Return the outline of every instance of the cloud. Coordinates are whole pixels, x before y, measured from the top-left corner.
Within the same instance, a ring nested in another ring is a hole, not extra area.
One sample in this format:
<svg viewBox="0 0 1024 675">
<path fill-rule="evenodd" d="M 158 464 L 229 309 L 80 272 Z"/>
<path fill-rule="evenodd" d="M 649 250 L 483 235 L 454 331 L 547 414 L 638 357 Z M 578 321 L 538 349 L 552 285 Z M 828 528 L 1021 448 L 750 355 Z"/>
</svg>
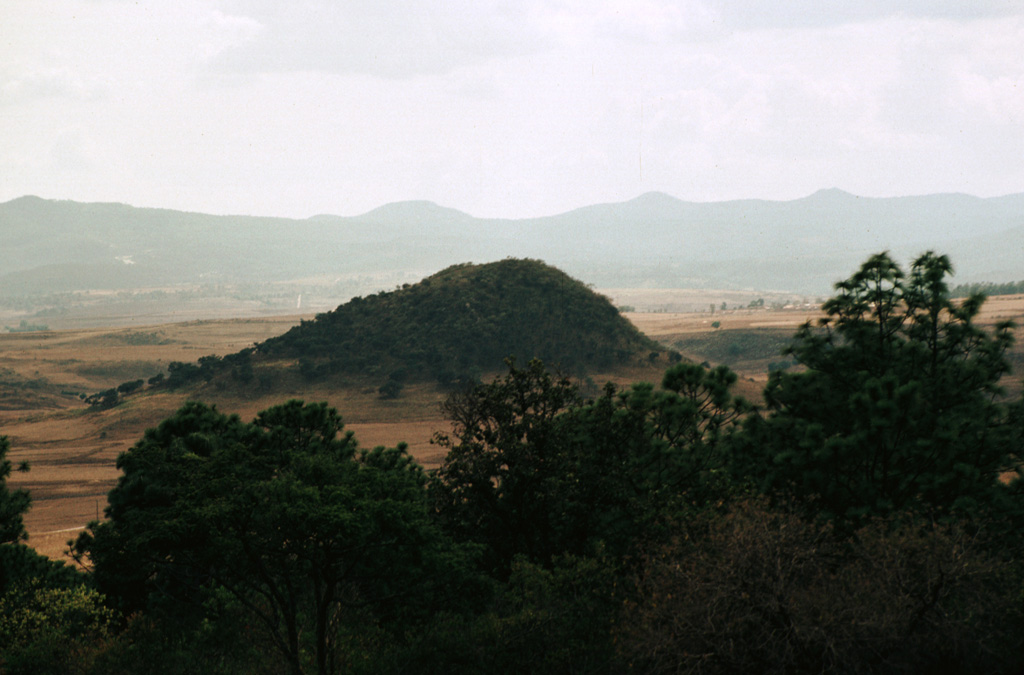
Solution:
<svg viewBox="0 0 1024 675">
<path fill-rule="evenodd" d="M 21 103 L 52 99 L 64 99 L 87 100 L 103 96 L 107 91 L 107 87 L 101 82 L 96 81 L 88 83 L 73 70 L 60 67 L 52 67 L 19 73 L 10 73 L 0 81 L 0 106 L 12 106 Z"/>
<path fill-rule="evenodd" d="M 182 0 L 176 3 L 128 2 L 121 0 L 54 0 L 46 3 L 23 3 L 0 6 L 0 21 L 14 27 L 8 44 L 10 57 L 0 62 L 0 90 L 4 104 L 28 103 L 41 98 L 73 100 L 95 99 L 103 96 L 125 99 L 144 95 L 150 91 L 185 86 L 202 74 L 206 63 L 230 47 L 250 41 L 260 30 L 259 24 L 244 17 L 227 15 L 202 0 Z"/>
<path fill-rule="evenodd" d="M 561 0 L 556 2 L 539 3 L 531 8 L 529 18 L 544 32 L 555 37 L 558 44 L 569 47 L 579 46 L 589 41 L 621 41 L 650 46 L 661 46 L 682 40 L 700 40 L 721 35 L 719 15 L 702 0 L 681 0 L 670 2 L 659 0 Z"/>
<path fill-rule="evenodd" d="M 1020 14 L 1021 8 L 1018 0 L 880 0 L 788 0 L 784 2 L 764 2 L 760 0 L 714 0 L 709 5 L 730 28 L 737 30 L 835 26 L 852 23 L 876 21 L 896 17 L 964 21 Z"/>
<path fill-rule="evenodd" d="M 497 58 L 526 53 L 539 47 L 540 35 L 520 20 L 523 15 L 511 5 L 475 0 L 440 3 L 410 3 L 397 0 L 354 0 L 343 2 L 320 0 L 302 0 L 294 3 L 225 3 L 223 7 L 235 16 L 243 16 L 266 27 L 259 34 L 223 54 L 217 65 L 223 69 L 245 72 L 319 71 L 343 74 L 363 74 L 396 79 L 447 72 L 457 68 Z"/>
</svg>

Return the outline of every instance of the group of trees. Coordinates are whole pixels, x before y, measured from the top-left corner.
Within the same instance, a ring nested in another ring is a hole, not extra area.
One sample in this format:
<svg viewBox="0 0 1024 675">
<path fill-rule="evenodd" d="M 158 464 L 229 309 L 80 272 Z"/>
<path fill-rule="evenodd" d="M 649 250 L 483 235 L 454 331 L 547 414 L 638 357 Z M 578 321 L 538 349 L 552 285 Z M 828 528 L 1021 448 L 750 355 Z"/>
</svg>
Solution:
<svg viewBox="0 0 1024 675">
<path fill-rule="evenodd" d="M 93 408 L 103 410 L 112 408 L 119 404 L 123 399 L 146 386 L 154 388 L 178 389 L 200 381 L 209 382 L 218 376 L 226 375 L 239 384 L 246 385 L 250 384 L 255 376 L 252 360 L 253 348 L 248 348 L 223 357 L 212 355 L 200 357 L 196 363 L 172 361 L 168 365 L 167 374 L 161 372 L 145 380 L 140 379 L 124 382 L 115 387 L 89 395 L 81 394 L 80 397 Z"/>
<path fill-rule="evenodd" d="M 1024 280 L 1000 283 L 992 282 L 982 282 L 958 285 L 952 289 L 951 294 L 954 298 L 962 298 L 981 293 L 989 296 L 996 295 L 1011 295 L 1024 293 Z"/>
<path fill-rule="evenodd" d="M 1024 403 L 1000 389 L 1012 336 L 1009 323 L 985 331 L 975 323 L 982 298 L 953 302 L 944 280 L 951 270 L 947 258 L 926 253 L 905 273 L 885 255 L 873 256 L 824 307 L 827 317 L 800 330 L 790 351 L 799 368 L 772 372 L 761 409 L 733 393 L 736 375 L 727 369 L 680 363 L 668 367 L 660 385 L 606 386 L 601 396 L 586 400 L 575 383 L 536 361 L 508 364 L 507 375 L 457 391 L 443 405 L 453 430 L 434 439 L 448 453 L 440 469 L 428 474 L 401 447 L 361 450 L 334 409 L 294 401 L 269 409 L 248 423 L 200 403 L 189 403 L 118 459 L 122 476 L 110 494 L 106 521 L 93 523 L 71 546 L 85 573 L 44 561 L 11 563 L 20 544 L 4 544 L 5 565 L 21 572 L 5 576 L 0 605 L 18 620 L 0 620 L 1 667 L 14 672 L 128 672 L 507 672 L 798 673 L 1019 672 L 1024 665 L 1024 547 L 1018 453 L 1024 445 Z M 18 539 L 26 497 L 0 489 L 4 537 Z M 46 632 L 33 629 L 32 612 L 54 588 L 63 599 Z"/>
</svg>

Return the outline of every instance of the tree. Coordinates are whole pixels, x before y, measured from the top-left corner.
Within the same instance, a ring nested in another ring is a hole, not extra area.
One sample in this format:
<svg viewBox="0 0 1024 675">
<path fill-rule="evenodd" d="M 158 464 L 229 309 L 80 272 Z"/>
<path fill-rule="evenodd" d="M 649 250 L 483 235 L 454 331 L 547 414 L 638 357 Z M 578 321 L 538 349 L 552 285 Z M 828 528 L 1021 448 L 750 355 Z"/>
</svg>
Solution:
<svg viewBox="0 0 1024 675">
<path fill-rule="evenodd" d="M 567 472 L 564 429 L 557 423 L 558 414 L 581 402 L 578 387 L 565 377 L 549 373 L 538 359 L 519 370 L 510 358 L 507 376 L 452 394 L 442 406 L 452 423 L 454 435 L 436 434 L 433 442 L 448 449 L 448 454 L 430 484 L 440 519 L 460 539 L 482 543 L 487 547 L 487 564 L 500 573 L 508 572 L 515 554 L 524 554 L 532 560 L 544 562 L 564 547 L 554 525 L 563 499 L 561 488 Z"/>
<path fill-rule="evenodd" d="M 679 363 L 666 370 L 659 389 L 643 382 L 622 390 L 607 384 L 603 397 L 566 413 L 564 423 L 571 431 L 573 478 L 561 491 L 575 503 L 577 537 L 586 542 L 600 541 L 610 554 L 622 556 L 633 552 L 634 544 L 663 530 L 679 510 L 721 498 L 729 486 L 724 474 L 729 461 L 725 440 L 751 407 L 749 403 L 731 393 L 737 377 L 725 365 L 710 370 L 696 364 Z"/>
<path fill-rule="evenodd" d="M 83 587 L 84 577 L 70 567 L 40 555 L 23 543 L 28 537 L 22 518 L 32 504 L 27 490 L 10 490 L 6 482 L 14 466 L 6 457 L 10 446 L 7 437 L 0 436 L 0 671 L 14 673 L 68 672 L 68 642 L 77 644 L 82 635 L 91 631 L 93 617 L 84 606 L 80 606 L 72 599 L 83 597 L 87 592 Z M 97 609 L 100 599 L 91 595 L 86 604 Z M 28 465 L 23 463 L 18 470 L 27 471 Z"/>
<path fill-rule="evenodd" d="M 305 635 L 311 635 L 316 673 L 336 672 L 341 666 L 337 642 L 338 627 L 357 611 L 362 621 L 384 610 L 399 597 L 412 606 L 418 585 L 428 586 L 428 561 L 441 558 L 442 539 L 429 522 L 424 490 L 425 475 L 402 447 L 359 452 L 352 432 L 345 433 L 338 413 L 325 405 L 292 401 L 260 413 L 250 425 L 199 403 L 188 403 L 117 460 L 123 475 L 110 493 L 107 522 L 93 523 L 76 544 L 78 556 L 90 556 L 98 584 L 131 609 L 142 609 L 173 616 L 202 616 L 205 603 L 225 594 L 248 614 L 284 658 L 291 672 L 302 673 L 308 664 Z"/>
<path fill-rule="evenodd" d="M 974 323 L 985 298 L 976 295 L 956 304 L 950 298 L 945 278 L 953 270 L 948 258 L 928 252 L 913 262 L 909 278 L 887 254 L 873 255 L 853 277 L 836 285 L 837 295 L 822 305 L 827 317 L 801 328 L 789 353 L 805 368 L 796 372 L 773 371 L 764 395 L 770 412 L 766 419 L 753 418 L 741 443 L 748 462 L 743 468 L 768 490 L 816 500 L 812 508 L 826 517 L 851 521 L 908 509 L 938 514 L 975 509 L 998 502 L 1008 489 L 997 480 L 1000 474 L 1015 467 L 1022 426 L 1011 424 L 1014 407 L 1002 401 L 1001 376 L 1009 369 L 1004 354 L 1013 341 L 1011 322 L 1001 322 L 990 333 Z"/>
<path fill-rule="evenodd" d="M 86 397 L 85 402 L 94 408 L 105 410 L 115 407 L 120 401 L 120 397 L 117 388 L 112 388 L 96 393 Z"/>
<path fill-rule="evenodd" d="M 103 645 L 103 641 L 110 637 L 116 613 L 104 606 L 104 597 L 83 583 L 64 587 L 30 584 L 18 592 L 0 596 L 0 665 L 4 673 L 41 675 L 51 673 L 55 675 L 76 672 L 92 672 L 89 667 Z"/>
<path fill-rule="evenodd" d="M 118 393 L 127 395 L 136 391 L 142 387 L 145 381 L 141 379 L 131 381 L 127 381 L 119 385 L 116 389 Z"/>
<path fill-rule="evenodd" d="M 6 458 L 9 450 L 9 442 L 6 436 L 0 436 L 0 544 L 18 542 L 27 539 L 22 517 L 29 509 L 31 502 L 30 494 L 25 489 L 10 490 L 6 484 L 14 465 Z M 27 470 L 27 464 L 22 464 L 18 470 Z"/>
<path fill-rule="evenodd" d="M 749 406 L 729 392 L 737 377 L 723 366 L 711 371 L 692 364 L 677 364 L 666 371 L 660 391 L 644 383 L 621 392 L 609 384 L 601 398 L 585 404 L 571 380 L 547 372 L 542 363 L 534 360 L 523 370 L 510 361 L 507 376 L 452 396 L 444 406 L 454 425 L 454 436 L 438 435 L 435 440 L 450 451 L 431 483 L 439 515 L 456 536 L 485 545 L 495 572 L 506 573 L 516 554 L 546 566 L 557 554 L 590 555 L 603 547 L 612 555 L 624 554 L 650 524 L 664 517 L 686 491 L 707 488 L 726 461 L 721 440 Z"/>
</svg>

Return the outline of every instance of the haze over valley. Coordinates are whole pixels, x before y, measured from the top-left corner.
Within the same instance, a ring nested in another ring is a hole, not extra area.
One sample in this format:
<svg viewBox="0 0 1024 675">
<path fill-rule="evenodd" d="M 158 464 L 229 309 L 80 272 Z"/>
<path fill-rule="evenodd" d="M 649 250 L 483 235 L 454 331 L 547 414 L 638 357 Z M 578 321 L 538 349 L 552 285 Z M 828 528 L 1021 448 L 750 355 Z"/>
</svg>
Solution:
<svg viewBox="0 0 1024 675">
<path fill-rule="evenodd" d="M 686 303 L 638 299 L 634 289 L 714 290 L 795 298 L 827 296 L 833 284 L 870 253 L 884 249 L 906 261 L 928 249 L 950 252 L 957 272 L 954 283 L 1015 281 L 1024 278 L 1024 194 L 984 199 L 957 194 L 871 199 L 830 188 L 793 201 L 747 200 L 705 203 L 686 202 L 662 193 L 648 193 L 626 202 L 600 204 L 538 219 L 482 219 L 428 202 L 394 202 L 358 216 L 319 215 L 304 219 L 221 216 L 110 204 L 91 204 L 26 197 L 0 204 L 0 308 L 7 325 L 63 326 L 172 320 L 325 311 L 350 298 L 413 282 L 451 264 L 519 257 L 541 259 L 600 289 L 622 289 L 623 303 L 643 309 L 697 309 L 708 305 L 703 294 Z"/>
</svg>

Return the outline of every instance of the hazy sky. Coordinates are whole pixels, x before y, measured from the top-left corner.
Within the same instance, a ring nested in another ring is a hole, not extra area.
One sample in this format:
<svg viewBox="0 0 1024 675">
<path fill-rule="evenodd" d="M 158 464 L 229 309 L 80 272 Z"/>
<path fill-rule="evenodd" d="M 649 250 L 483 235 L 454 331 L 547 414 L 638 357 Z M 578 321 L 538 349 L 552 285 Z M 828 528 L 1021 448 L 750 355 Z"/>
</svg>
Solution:
<svg viewBox="0 0 1024 675">
<path fill-rule="evenodd" d="M 26 194 L 83 201 L 108 201 L 208 212 L 304 217 L 320 213 L 353 215 L 396 200 L 427 199 L 480 216 L 518 217 L 553 214 L 595 202 L 622 201 L 656 189 L 695 202 L 749 197 L 790 200 L 830 186 L 871 197 L 958 191 L 988 197 L 1024 190 L 1024 0 L 684 0 L 446 1 L 388 0 L 188 0 L 141 2 L 114 0 L 0 0 L 0 202 Z"/>
</svg>

